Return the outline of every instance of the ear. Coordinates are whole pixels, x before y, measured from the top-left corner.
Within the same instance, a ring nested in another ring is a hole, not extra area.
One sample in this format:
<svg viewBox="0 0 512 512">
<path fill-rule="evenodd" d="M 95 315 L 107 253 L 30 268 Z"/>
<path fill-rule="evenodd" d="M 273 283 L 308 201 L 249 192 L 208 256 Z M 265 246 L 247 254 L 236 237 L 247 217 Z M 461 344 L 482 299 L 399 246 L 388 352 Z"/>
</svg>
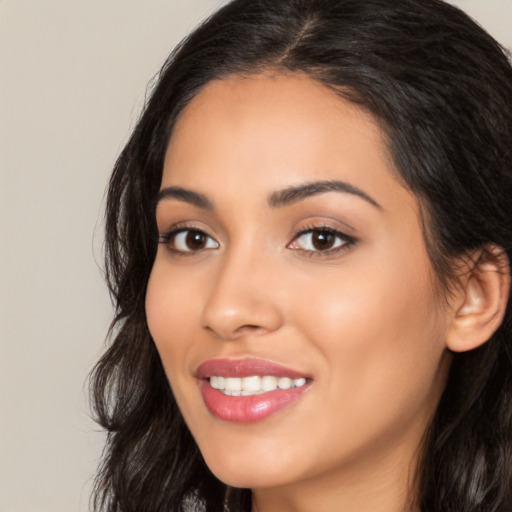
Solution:
<svg viewBox="0 0 512 512">
<path fill-rule="evenodd" d="M 462 352 L 471 350 L 485 343 L 497 329 L 503 320 L 508 300 L 510 288 L 510 267 L 505 251 L 501 248 L 493 245 L 489 245 L 472 253 L 463 259 L 464 272 L 459 277 L 459 283 L 450 301 L 452 307 L 450 323 L 446 339 L 447 348 L 455 352 Z"/>
</svg>

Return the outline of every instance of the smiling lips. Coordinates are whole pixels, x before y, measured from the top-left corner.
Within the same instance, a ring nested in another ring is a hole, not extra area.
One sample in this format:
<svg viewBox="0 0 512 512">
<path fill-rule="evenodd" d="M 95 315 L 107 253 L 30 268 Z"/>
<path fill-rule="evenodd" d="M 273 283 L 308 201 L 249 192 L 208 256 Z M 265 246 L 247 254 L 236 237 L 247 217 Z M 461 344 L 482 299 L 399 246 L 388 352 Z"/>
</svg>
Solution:
<svg viewBox="0 0 512 512">
<path fill-rule="evenodd" d="M 211 414 L 220 419 L 233 422 L 246 423 L 259 421 L 264 419 L 298 400 L 310 387 L 311 379 L 306 376 L 288 368 L 267 361 L 246 359 L 242 360 L 214 359 L 201 364 L 197 372 L 197 376 L 200 381 L 200 387 L 205 404 Z"/>
</svg>

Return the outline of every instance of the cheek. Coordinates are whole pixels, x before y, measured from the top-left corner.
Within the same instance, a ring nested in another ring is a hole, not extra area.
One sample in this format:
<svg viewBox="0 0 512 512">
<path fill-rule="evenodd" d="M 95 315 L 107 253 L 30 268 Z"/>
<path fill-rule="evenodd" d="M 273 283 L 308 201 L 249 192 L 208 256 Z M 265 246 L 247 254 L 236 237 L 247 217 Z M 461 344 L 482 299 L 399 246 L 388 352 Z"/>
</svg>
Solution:
<svg viewBox="0 0 512 512">
<path fill-rule="evenodd" d="M 146 296 L 146 313 L 149 330 L 162 360 L 167 374 L 172 383 L 173 377 L 177 372 L 176 370 L 183 368 L 183 361 L 192 343 L 187 343 L 190 339 L 190 335 L 187 331 L 193 320 L 194 312 L 193 304 L 197 302 L 197 296 L 194 296 L 194 290 L 189 280 L 186 287 L 180 281 L 180 276 L 169 276 L 168 272 L 164 272 L 164 266 L 157 260 L 150 275 Z"/>
<path fill-rule="evenodd" d="M 354 417 L 359 417 L 362 425 L 380 414 L 389 416 L 412 413 L 417 403 L 433 402 L 444 379 L 441 366 L 444 350 L 444 322 L 440 301 L 432 282 L 429 262 L 426 258 L 400 262 L 389 259 L 377 265 L 366 265 L 358 271 L 356 265 L 352 265 L 349 272 L 339 272 L 323 282 L 322 290 L 316 290 L 314 302 L 306 299 L 307 294 L 297 292 L 292 299 L 297 306 L 295 312 L 298 326 L 316 345 L 322 356 L 324 363 L 330 370 L 323 373 L 328 381 L 327 386 L 331 391 L 330 400 L 338 405 L 337 410 L 354 411 Z M 313 290 L 312 283 L 298 288 Z"/>
<path fill-rule="evenodd" d="M 361 264 L 357 260 L 345 268 L 334 269 L 327 275 L 303 274 L 300 282 L 294 289 L 288 300 L 293 306 L 298 321 L 310 332 L 323 333 L 326 340 L 336 338 L 340 341 L 336 345 L 360 347 L 362 342 L 382 346 L 386 344 L 405 343 L 408 338 L 423 337 L 428 339 L 433 330 L 442 331 L 442 317 L 439 298 L 433 284 L 428 260 L 401 263 L 390 258 L 374 265 L 366 259 L 361 258 Z"/>
</svg>

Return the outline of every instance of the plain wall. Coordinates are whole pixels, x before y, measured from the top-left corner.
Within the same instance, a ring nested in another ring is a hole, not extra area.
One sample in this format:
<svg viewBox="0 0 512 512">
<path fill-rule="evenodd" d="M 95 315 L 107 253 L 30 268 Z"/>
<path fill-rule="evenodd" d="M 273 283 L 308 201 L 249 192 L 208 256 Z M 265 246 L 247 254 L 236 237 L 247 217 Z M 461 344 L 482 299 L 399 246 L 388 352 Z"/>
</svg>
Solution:
<svg viewBox="0 0 512 512">
<path fill-rule="evenodd" d="M 101 273 L 102 201 L 110 170 L 138 115 L 148 80 L 156 73 L 172 46 L 222 0 L 115 1 L 68 0 L 64 1 L 0 0 L 0 512 L 68 512 L 88 510 L 91 482 L 104 438 L 88 417 L 85 378 L 101 352 L 112 311 Z M 456 2 L 508 47 L 512 47 L 512 0 L 460 0 Z"/>
</svg>

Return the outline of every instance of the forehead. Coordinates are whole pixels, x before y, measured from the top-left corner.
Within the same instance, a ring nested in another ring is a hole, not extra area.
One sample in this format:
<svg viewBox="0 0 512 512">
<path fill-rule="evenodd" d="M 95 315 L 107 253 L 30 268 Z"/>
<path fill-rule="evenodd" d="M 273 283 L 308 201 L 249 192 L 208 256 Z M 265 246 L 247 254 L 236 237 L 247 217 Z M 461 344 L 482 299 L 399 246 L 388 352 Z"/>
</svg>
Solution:
<svg viewBox="0 0 512 512">
<path fill-rule="evenodd" d="M 321 136 L 324 140 L 328 131 L 334 136 L 342 123 L 346 130 L 341 134 L 345 139 L 350 131 L 355 135 L 359 134 L 385 153 L 385 138 L 371 114 L 356 105 L 345 100 L 333 90 L 301 73 L 291 74 L 261 74 L 245 76 L 236 75 L 220 80 L 211 81 L 195 96 L 179 115 L 170 142 L 170 149 L 174 150 L 176 145 L 185 138 L 193 137 L 204 142 L 215 132 L 219 140 L 223 134 L 235 130 L 240 136 L 249 133 L 252 137 L 259 135 L 254 144 L 278 139 L 291 145 L 298 140 L 310 140 L 309 148 Z"/>
<path fill-rule="evenodd" d="M 410 196 L 396 180 L 386 143 L 385 135 L 371 114 L 344 99 L 333 90 L 303 74 L 262 74 L 243 77 L 237 76 L 210 82 L 189 104 L 180 114 L 167 150 L 162 186 L 193 186 L 205 191 L 212 191 L 222 185 L 224 191 L 233 193 L 248 189 L 268 193 L 283 187 L 314 180 L 345 180 L 372 195 L 378 195 L 391 202 L 397 194 Z"/>
</svg>

